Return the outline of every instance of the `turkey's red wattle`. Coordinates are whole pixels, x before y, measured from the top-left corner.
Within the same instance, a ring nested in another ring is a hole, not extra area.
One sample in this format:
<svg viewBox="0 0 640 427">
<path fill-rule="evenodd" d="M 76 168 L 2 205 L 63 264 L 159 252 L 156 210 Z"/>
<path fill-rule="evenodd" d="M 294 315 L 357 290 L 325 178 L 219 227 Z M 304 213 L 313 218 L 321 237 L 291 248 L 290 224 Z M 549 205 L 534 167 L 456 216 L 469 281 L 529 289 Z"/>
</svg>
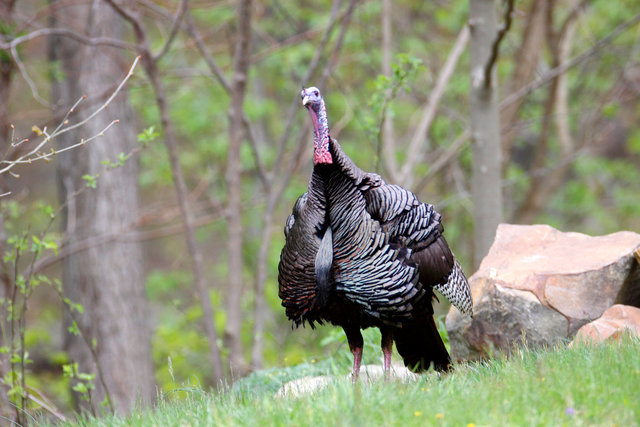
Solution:
<svg viewBox="0 0 640 427">
<path fill-rule="evenodd" d="M 333 159 L 328 149 L 318 148 L 317 147 L 314 151 L 314 164 L 331 164 L 333 163 Z"/>
<path fill-rule="evenodd" d="M 314 130 L 314 164 L 333 164 L 333 159 L 329 149 L 329 136 L 328 127 L 326 121 L 326 113 L 324 109 L 324 103 L 321 107 L 321 115 L 312 107 L 308 109 L 312 122 Z"/>
</svg>

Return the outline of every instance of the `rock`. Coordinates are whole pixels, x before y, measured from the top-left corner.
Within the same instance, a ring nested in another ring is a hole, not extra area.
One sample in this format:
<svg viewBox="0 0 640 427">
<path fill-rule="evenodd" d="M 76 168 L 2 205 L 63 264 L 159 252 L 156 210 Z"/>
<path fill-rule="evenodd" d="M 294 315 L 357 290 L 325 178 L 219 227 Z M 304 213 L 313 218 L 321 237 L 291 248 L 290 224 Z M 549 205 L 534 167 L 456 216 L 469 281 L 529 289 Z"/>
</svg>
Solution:
<svg viewBox="0 0 640 427">
<path fill-rule="evenodd" d="M 601 317 L 594 321 L 587 324 L 580 328 L 571 344 L 578 342 L 586 342 L 595 343 L 613 339 L 617 340 L 627 331 L 640 338 L 640 308 L 620 304 L 616 304 L 606 310 Z"/>
<path fill-rule="evenodd" d="M 637 295 L 638 280 L 631 280 L 638 268 L 633 254 L 640 246 L 640 234 L 625 231 L 603 236 L 593 237 L 578 233 L 559 231 L 547 225 L 530 226 L 502 224 L 498 228 L 495 241 L 477 272 L 469 279 L 474 303 L 474 318 L 469 318 L 452 307 L 446 321 L 453 358 L 458 359 L 477 359 L 488 356 L 494 349 L 507 352 L 516 344 L 526 341 L 529 346 L 536 347 L 570 339 L 581 326 L 596 319 L 615 302 L 624 303 L 626 296 L 619 294 L 624 283 L 629 288 L 624 295 Z"/>
<path fill-rule="evenodd" d="M 359 381 L 366 384 L 380 380 L 384 378 L 384 371 L 382 365 L 371 364 L 373 365 L 363 365 L 360 370 L 359 377 Z M 419 375 L 412 372 L 407 368 L 400 364 L 393 363 L 390 367 L 390 375 L 388 379 L 406 382 L 418 380 Z M 351 378 L 351 374 L 349 374 L 349 378 Z"/>
<path fill-rule="evenodd" d="M 276 394 L 276 397 L 298 398 L 299 397 L 316 392 L 325 387 L 330 382 L 332 378 L 328 376 L 317 376 L 315 377 L 307 376 L 290 381 L 286 383 L 280 388 Z"/>
<path fill-rule="evenodd" d="M 314 377 L 308 376 L 290 381 L 284 384 L 276 393 L 276 397 L 281 397 L 296 398 L 317 392 L 336 379 L 329 376 L 318 376 Z M 359 374 L 359 382 L 362 384 L 369 384 L 376 381 L 383 380 L 384 374 L 382 365 L 374 365 L 362 365 Z M 393 363 L 390 368 L 390 380 L 394 380 L 406 382 L 418 380 L 419 375 L 413 373 L 402 365 Z M 351 373 L 345 378 L 351 381 Z"/>
</svg>

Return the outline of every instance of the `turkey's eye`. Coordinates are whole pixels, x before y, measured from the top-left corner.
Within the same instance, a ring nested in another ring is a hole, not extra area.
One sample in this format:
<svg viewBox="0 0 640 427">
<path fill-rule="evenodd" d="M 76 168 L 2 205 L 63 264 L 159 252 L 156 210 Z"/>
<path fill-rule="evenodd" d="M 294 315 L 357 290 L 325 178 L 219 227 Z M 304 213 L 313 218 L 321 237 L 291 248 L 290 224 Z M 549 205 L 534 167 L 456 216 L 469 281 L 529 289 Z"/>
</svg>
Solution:
<svg viewBox="0 0 640 427">
<path fill-rule="evenodd" d="M 319 96 L 319 92 L 317 90 L 314 92 L 315 96 Z"/>
</svg>

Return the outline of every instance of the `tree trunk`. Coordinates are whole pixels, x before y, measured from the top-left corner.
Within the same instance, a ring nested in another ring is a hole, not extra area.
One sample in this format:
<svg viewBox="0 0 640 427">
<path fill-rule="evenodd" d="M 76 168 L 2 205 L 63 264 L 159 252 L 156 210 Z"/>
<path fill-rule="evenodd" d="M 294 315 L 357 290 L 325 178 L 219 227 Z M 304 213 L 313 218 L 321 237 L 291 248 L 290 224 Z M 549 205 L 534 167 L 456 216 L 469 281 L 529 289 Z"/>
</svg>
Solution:
<svg viewBox="0 0 640 427">
<path fill-rule="evenodd" d="M 470 102 L 471 130 L 473 152 L 472 195 L 474 207 L 474 266 L 478 266 L 483 257 L 487 254 L 494 238 L 497 226 L 502 220 L 501 161 L 501 152 L 497 84 L 497 79 L 494 64 L 489 63 L 497 33 L 495 0 L 471 0 L 469 25 L 471 30 L 470 55 L 471 75 L 471 98 Z"/>
<path fill-rule="evenodd" d="M 227 187 L 227 233 L 228 267 L 225 340 L 230 352 L 229 359 L 233 376 L 243 375 L 247 369 L 243 354 L 241 338 L 242 316 L 243 269 L 242 254 L 243 246 L 242 231 L 242 199 L 240 149 L 243 138 L 243 107 L 249 62 L 251 30 L 251 0 L 243 0 L 238 4 L 237 19 L 236 44 L 233 63 L 233 75 L 231 99 L 229 142 L 226 177 Z"/>
<path fill-rule="evenodd" d="M 95 341 L 95 354 L 107 390 L 103 387 L 92 352 L 82 337 L 70 334 L 65 336 L 65 347 L 71 359 L 79 364 L 79 371 L 97 373 L 91 404 L 97 410 L 108 393 L 118 413 L 127 413 L 138 403 L 150 403 L 154 396 L 154 383 L 151 356 L 150 336 L 144 287 L 142 253 L 138 243 L 115 241 L 66 257 L 63 263 L 63 292 L 70 300 L 83 306 L 84 314 L 76 313 L 79 328 L 90 342 Z M 64 215 L 64 225 L 69 245 L 125 228 L 138 219 L 137 162 L 131 158 L 118 168 L 107 170 L 101 165 L 104 160 L 116 161 L 120 153 L 130 153 L 136 140 L 130 108 L 125 97 L 121 94 L 99 115 L 77 130 L 61 136 L 57 143 L 62 147 L 100 133 L 114 118 L 120 121 L 103 136 L 84 148 L 69 151 L 59 156 L 58 177 L 61 203 L 68 202 Z M 52 38 L 51 43 L 51 58 L 60 61 L 65 75 L 64 81 L 53 83 L 53 98 L 58 114 L 64 114 L 81 95 L 88 95 L 74 119 L 81 120 L 99 105 L 121 79 L 129 64 L 121 61 L 120 52 L 112 48 L 83 46 L 68 38 Z M 92 37 L 121 38 L 122 23 L 109 6 L 99 0 L 90 4 L 58 2 L 52 8 L 55 25 L 74 28 L 78 32 L 88 31 Z M 100 173 L 96 189 L 86 189 L 76 196 L 73 194 L 85 187 L 82 175 Z M 72 321 L 66 314 L 66 327 Z"/>
<path fill-rule="evenodd" d="M 15 70 L 15 65 L 12 58 L 5 52 L 0 57 L 0 153 L 7 153 L 11 143 L 10 121 L 9 117 L 10 87 L 13 74 Z M 6 248 L 6 241 L 8 237 L 5 228 L 2 206 L 4 199 L 1 195 L 8 191 L 8 186 L 3 175 L 0 175 L 0 299 L 0 324 L 0 331 L 8 331 L 8 321 L 9 315 L 7 303 L 12 283 L 10 275 L 10 265 L 3 260 Z M 15 409 L 10 405 L 8 393 L 8 385 L 0 384 L 0 415 L 1 419 L 13 420 L 17 414 Z M 7 31 L 13 21 L 13 15 L 15 0 L 0 2 L 0 22 L 7 24 Z M 4 378 L 10 369 L 9 354 L 0 352 L 0 378 Z M 0 346 L 10 347 L 10 342 L 4 340 L 4 334 L 0 334 Z M 3 39 L 5 34 L 0 34 Z M 10 37 L 14 34 L 6 34 Z"/>
<path fill-rule="evenodd" d="M 398 166 L 395 157 L 395 135 L 393 118 L 389 110 L 384 116 L 383 128 L 381 138 L 383 159 L 378 161 L 384 168 L 391 182 L 398 183 L 400 179 L 398 175 Z M 392 0 L 382 0 L 381 26 L 382 36 L 382 59 L 381 70 L 382 74 L 391 78 L 392 76 L 392 39 L 393 35 L 392 28 Z M 391 95 L 388 92 L 387 96 Z"/>
</svg>

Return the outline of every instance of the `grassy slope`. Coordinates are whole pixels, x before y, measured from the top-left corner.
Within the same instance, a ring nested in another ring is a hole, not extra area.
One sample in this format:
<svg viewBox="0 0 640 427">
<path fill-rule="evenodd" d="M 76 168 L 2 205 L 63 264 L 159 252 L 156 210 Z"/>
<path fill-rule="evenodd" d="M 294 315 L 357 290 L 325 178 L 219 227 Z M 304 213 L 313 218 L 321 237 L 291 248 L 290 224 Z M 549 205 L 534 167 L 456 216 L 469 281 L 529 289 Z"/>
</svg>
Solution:
<svg viewBox="0 0 640 427">
<path fill-rule="evenodd" d="M 272 393 L 288 377 L 296 377 L 306 373 L 317 374 L 322 366 L 305 366 L 255 374 L 240 382 L 231 393 L 220 396 L 199 392 L 190 393 L 188 398 L 179 402 L 166 398 L 156 408 L 125 418 L 90 419 L 81 421 L 80 425 L 128 426 L 217 425 L 298 425 L 380 426 L 399 425 L 452 425 L 457 426 L 478 425 L 636 425 L 640 423 L 640 341 L 626 338 L 623 343 L 539 351 L 524 351 L 508 359 L 500 359 L 482 364 L 460 365 L 454 373 L 443 377 L 425 374 L 419 382 L 406 384 L 381 382 L 355 388 L 345 379 L 339 379 L 315 395 L 294 399 L 276 399 Z M 341 367 L 340 374 L 347 371 Z"/>
</svg>

